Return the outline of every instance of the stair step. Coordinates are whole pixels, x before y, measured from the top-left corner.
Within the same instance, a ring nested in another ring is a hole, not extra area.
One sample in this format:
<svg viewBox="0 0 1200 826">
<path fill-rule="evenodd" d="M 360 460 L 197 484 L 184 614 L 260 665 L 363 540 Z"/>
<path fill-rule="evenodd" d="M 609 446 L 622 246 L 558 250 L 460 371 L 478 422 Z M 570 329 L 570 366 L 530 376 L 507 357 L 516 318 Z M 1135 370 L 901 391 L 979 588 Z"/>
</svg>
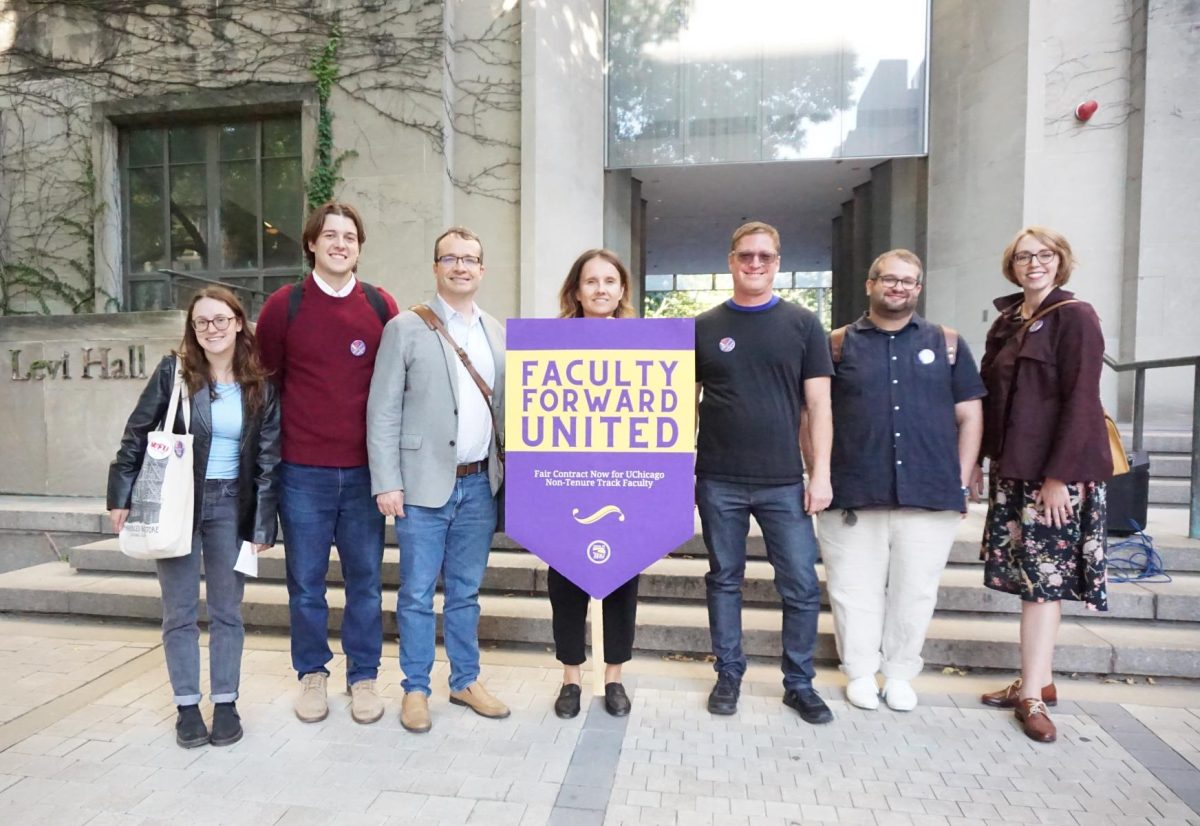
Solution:
<svg viewBox="0 0 1200 826">
<path fill-rule="evenodd" d="M 1181 479 L 1171 478 L 1151 478 L 1149 482 L 1149 491 L 1148 500 L 1151 505 L 1190 505 L 1190 473 L 1188 478 Z"/>
<path fill-rule="evenodd" d="M 1177 454 L 1156 453 L 1149 455 L 1151 479 L 1189 479 L 1191 471 L 1191 459 L 1190 454 Z"/>
<path fill-rule="evenodd" d="M 1186 598 L 1174 599 L 1166 615 L 1158 609 L 1161 599 L 1200 594 L 1200 575 L 1177 575 L 1170 584 L 1112 583 L 1109 589 L 1109 612 L 1094 613 L 1078 602 L 1064 602 L 1065 616 L 1089 616 L 1100 620 L 1119 619 L 1200 620 L 1200 599 L 1194 616 L 1186 616 Z M 951 565 L 943 572 L 939 587 L 937 608 L 939 615 L 955 612 L 1016 613 L 1020 610 L 1019 599 L 983 587 L 981 564 L 961 566 Z M 704 602 L 707 560 L 668 557 L 653 564 L 640 576 L 639 595 L 644 600 Z M 548 565 L 528 552 L 492 552 L 481 588 L 483 592 L 546 595 Z M 130 559 L 119 551 L 116 540 L 109 539 L 72 549 L 69 557 L 72 567 L 84 574 L 154 574 L 153 562 Z M 743 595 L 746 605 L 779 606 L 779 600 L 774 584 L 773 568 L 764 560 L 748 560 Z M 285 581 L 283 550 L 277 547 L 260 555 L 258 584 Z M 399 550 L 386 547 L 382 571 L 384 589 L 394 590 L 399 584 Z M 344 583 L 336 551 L 331 557 L 328 581 L 336 586 Z M 824 564 L 816 566 L 822 589 L 822 605 L 828 606 Z"/>
<path fill-rule="evenodd" d="M 1066 618 L 1062 624 L 1054 663 L 1060 672 L 1149 674 L 1159 676 L 1200 677 L 1200 654 L 1195 650 L 1200 624 Z M 54 562 L 0 575 L 0 611 L 160 620 L 158 584 L 152 577 L 136 574 L 91 574 L 75 571 L 65 562 Z M 1016 616 L 975 614 L 934 617 L 923 653 L 927 664 L 1014 669 L 1019 666 L 1019 624 Z M 647 602 L 639 606 L 637 650 L 703 656 L 710 651 L 706 608 L 701 604 Z M 548 645 L 552 642 L 549 602 L 542 596 L 481 595 L 480 642 L 507 644 L 515 642 Z M 247 584 L 242 611 L 248 628 L 285 629 L 288 624 L 287 593 L 284 584 L 251 582 Z M 775 607 L 745 607 L 743 614 L 744 646 L 751 656 L 778 657 L 781 614 Z M 825 663 L 836 659 L 831 616 L 821 614 L 816 657 Z M 345 592 L 333 586 L 328 592 L 331 630 L 340 627 Z M 385 626 L 390 637 L 395 622 L 389 600 L 385 600 Z M 440 595 L 434 607 L 440 612 Z"/>
<path fill-rule="evenodd" d="M 1151 453 L 1190 454 L 1191 450 L 1191 431 L 1182 429 L 1176 430 L 1145 430 L 1143 434 L 1143 445 L 1142 449 Z M 1132 426 L 1128 424 L 1123 424 L 1118 427 L 1122 435 L 1122 441 L 1127 450 L 1132 449 L 1133 439 Z"/>
</svg>

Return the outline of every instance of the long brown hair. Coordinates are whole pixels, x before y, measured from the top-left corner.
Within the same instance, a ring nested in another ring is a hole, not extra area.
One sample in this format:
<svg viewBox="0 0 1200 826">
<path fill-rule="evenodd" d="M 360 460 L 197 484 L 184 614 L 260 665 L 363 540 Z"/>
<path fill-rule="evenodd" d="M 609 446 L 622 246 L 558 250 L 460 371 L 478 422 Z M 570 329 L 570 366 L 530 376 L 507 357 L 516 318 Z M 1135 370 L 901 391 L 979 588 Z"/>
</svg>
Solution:
<svg viewBox="0 0 1200 826">
<path fill-rule="evenodd" d="M 205 352 L 198 340 L 192 321 L 193 309 L 201 299 L 209 298 L 227 304 L 242 328 L 236 336 L 232 367 L 235 379 L 241 387 L 248 410 L 253 413 L 260 411 L 264 403 L 265 385 L 268 375 L 259 358 L 256 340 L 242 306 L 234 293 L 225 287 L 209 286 L 197 291 L 187 307 L 184 334 L 178 353 L 182 367 L 183 378 L 191 395 L 196 395 L 202 387 L 208 386 L 211 398 L 216 399 L 216 390 Z"/>
<path fill-rule="evenodd" d="M 583 267 L 593 259 L 600 258 L 613 265 L 618 271 L 622 291 L 622 295 L 612 317 L 619 318 L 634 317 L 635 313 L 629 300 L 630 290 L 630 276 L 627 268 L 616 253 L 606 249 L 597 248 L 585 251 L 574 262 L 560 290 L 560 318 L 579 318 L 584 316 L 583 308 L 576 295 L 580 285 Z"/>
</svg>

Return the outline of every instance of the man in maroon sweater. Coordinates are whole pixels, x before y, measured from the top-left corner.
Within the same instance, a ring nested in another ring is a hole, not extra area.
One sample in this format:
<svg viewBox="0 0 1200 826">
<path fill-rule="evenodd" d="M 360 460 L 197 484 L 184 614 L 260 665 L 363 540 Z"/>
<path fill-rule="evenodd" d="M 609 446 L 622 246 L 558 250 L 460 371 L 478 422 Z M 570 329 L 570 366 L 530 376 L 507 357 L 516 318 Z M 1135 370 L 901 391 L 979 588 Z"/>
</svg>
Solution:
<svg viewBox="0 0 1200 826">
<path fill-rule="evenodd" d="M 313 723 L 328 716 L 327 681 L 332 653 L 329 646 L 326 584 L 331 544 L 336 542 L 345 584 L 345 606 L 341 630 L 352 716 L 359 723 L 373 723 L 383 715 L 383 702 L 375 686 L 382 648 L 381 585 L 384 521 L 372 498 L 366 446 L 366 404 L 378 347 L 385 322 L 398 312 L 395 301 L 381 290 L 356 280 L 356 267 L 365 235 L 360 215 L 348 205 L 330 201 L 316 209 L 305 224 L 302 239 L 312 272 L 303 282 L 276 290 L 263 306 L 256 330 L 263 360 L 281 389 L 282 447 L 280 515 L 284 539 L 289 600 L 292 660 L 302 685 L 294 710 L 300 720 Z"/>
</svg>

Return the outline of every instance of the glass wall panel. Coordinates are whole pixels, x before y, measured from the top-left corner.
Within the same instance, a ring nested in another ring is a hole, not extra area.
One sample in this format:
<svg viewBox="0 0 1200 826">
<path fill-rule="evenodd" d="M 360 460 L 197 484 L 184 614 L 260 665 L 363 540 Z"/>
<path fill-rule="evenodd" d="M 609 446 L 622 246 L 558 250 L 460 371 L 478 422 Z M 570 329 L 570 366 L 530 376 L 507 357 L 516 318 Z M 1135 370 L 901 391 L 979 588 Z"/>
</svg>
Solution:
<svg viewBox="0 0 1200 826">
<path fill-rule="evenodd" d="M 163 194 L 164 184 L 163 167 L 131 168 L 128 173 L 129 199 L 129 235 L 130 267 L 136 271 L 151 272 L 168 265 L 164 255 L 164 203 Z"/>
<path fill-rule="evenodd" d="M 251 160 L 225 161 L 220 164 L 221 192 L 220 219 L 224 265 L 227 269 L 252 269 L 258 267 L 258 198 L 257 166 L 251 155 Z M 253 141 L 249 149 L 253 152 Z"/>
<path fill-rule="evenodd" d="M 297 266 L 302 260 L 300 237 L 303 229 L 303 178 L 301 162 L 298 158 L 276 158 L 263 160 L 263 205 L 262 238 L 264 267 Z"/>
<path fill-rule="evenodd" d="M 207 269 L 208 256 L 207 235 L 207 196 L 205 184 L 205 166 L 201 164 L 174 165 L 170 166 L 170 233 L 172 268 L 180 271 L 199 270 Z"/>
<path fill-rule="evenodd" d="M 608 167 L 613 168 L 663 164 L 738 162 L 924 154 L 928 0 L 608 0 Z"/>
</svg>

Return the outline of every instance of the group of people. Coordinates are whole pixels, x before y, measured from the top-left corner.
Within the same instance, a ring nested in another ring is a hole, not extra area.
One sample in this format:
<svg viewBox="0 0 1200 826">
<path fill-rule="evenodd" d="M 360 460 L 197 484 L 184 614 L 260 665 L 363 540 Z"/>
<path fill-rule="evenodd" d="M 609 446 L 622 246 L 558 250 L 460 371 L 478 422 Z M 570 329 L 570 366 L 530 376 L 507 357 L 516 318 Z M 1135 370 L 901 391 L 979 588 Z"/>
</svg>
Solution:
<svg viewBox="0 0 1200 826">
<path fill-rule="evenodd" d="M 1021 230 L 1002 255 L 1001 270 L 1021 291 L 1000 299 L 980 371 L 958 333 L 915 313 L 925 280 L 920 260 L 908 250 L 886 251 L 872 264 L 865 285 L 869 308 L 858 321 L 827 335 L 814 314 L 774 293 L 781 241 L 774 227 L 753 221 L 734 231 L 729 254 L 733 296 L 696 319 L 697 440 L 696 499 L 709 558 L 705 589 L 717 680 L 706 702 L 711 714 L 735 714 L 746 664 L 740 618 L 750 516 L 759 523 L 782 604 L 783 702 L 811 724 L 828 723 L 834 716 L 811 682 L 821 596 L 815 563 L 823 557 L 848 702 L 858 707 L 911 710 L 939 580 L 969 497 L 982 495 L 981 457 L 989 457 L 989 508 L 982 546 L 986 586 L 1021 596 L 1021 677 L 982 702 L 1013 709 L 1026 734 L 1046 743 L 1056 737 L 1046 706 L 1056 703 L 1051 667 L 1062 598 L 1105 611 L 1104 482 L 1112 470 L 1098 388 L 1103 341 L 1095 311 L 1062 289 L 1074 267 L 1065 238 L 1040 226 Z M 222 287 L 203 288 L 191 302 L 179 351 L 160 362 L 131 415 L 109 477 L 108 504 L 114 530 L 123 526 L 148 437 L 165 416 L 178 368 L 193 406 L 195 525 L 191 555 L 157 562 L 163 600 L 163 636 L 180 746 L 227 745 L 243 737 L 236 705 L 244 631 L 240 611 L 245 578 L 233 568 L 242 542 L 268 549 L 283 530 L 298 719 L 314 723 L 328 716 L 329 616 L 326 581 L 334 544 L 346 586 L 340 633 L 352 719 L 374 723 L 386 710 L 377 683 L 383 639 L 381 571 L 385 518 L 394 518 L 402 575 L 396 610 L 404 691 L 399 721 L 410 732 L 428 732 L 436 624 L 433 594 L 440 578 L 450 700 L 488 718 L 506 718 L 510 709 L 480 683 L 478 595 L 497 522 L 497 495 L 503 482 L 504 328 L 475 303 L 485 270 L 482 240 L 465 227 L 450 227 L 433 243 L 434 300 L 401 312 L 392 296 L 356 276 L 366 229 L 353 206 L 331 201 L 313 211 L 301 236 L 312 273 L 268 297 L 253 332 L 238 298 Z M 631 318 L 629 270 L 613 252 L 594 248 L 575 260 L 560 291 L 561 318 Z M 564 676 L 553 711 L 564 719 L 579 714 L 588 594 L 553 569 L 548 580 L 555 646 Z M 632 708 L 620 674 L 635 645 L 637 576 L 603 599 L 605 710 L 620 717 Z M 202 560 L 209 619 L 211 731 L 200 712 L 199 589 Z"/>
</svg>

